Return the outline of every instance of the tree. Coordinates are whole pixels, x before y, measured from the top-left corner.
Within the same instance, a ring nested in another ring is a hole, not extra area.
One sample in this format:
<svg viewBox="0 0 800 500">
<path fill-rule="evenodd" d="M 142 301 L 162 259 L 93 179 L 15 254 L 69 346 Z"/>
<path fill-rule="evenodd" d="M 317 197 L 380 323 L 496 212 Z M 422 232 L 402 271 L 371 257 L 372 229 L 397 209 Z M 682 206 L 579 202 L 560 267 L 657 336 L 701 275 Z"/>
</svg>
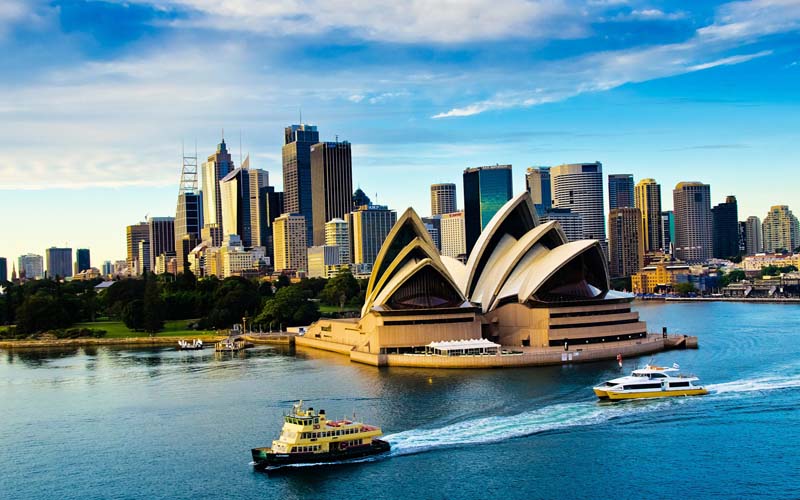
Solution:
<svg viewBox="0 0 800 500">
<path fill-rule="evenodd" d="M 355 279 L 349 270 L 343 270 L 336 276 L 328 280 L 319 296 L 321 301 L 329 305 L 338 306 L 341 310 L 347 302 L 358 296 L 360 290 L 358 281 Z"/>
<path fill-rule="evenodd" d="M 121 314 L 122 321 L 129 330 L 136 331 L 142 331 L 144 328 L 144 301 L 141 299 L 134 299 L 126 304 L 123 308 Z"/>
<path fill-rule="evenodd" d="M 727 286 L 732 283 L 737 283 L 743 281 L 746 277 L 745 271 L 738 269 L 734 269 L 722 276 L 720 280 L 720 285 L 723 287 Z"/>
<path fill-rule="evenodd" d="M 144 295 L 145 283 L 142 279 L 124 279 L 116 282 L 112 285 L 102 294 L 102 298 L 105 304 L 106 313 L 109 317 L 122 318 L 123 310 L 131 301 L 138 299 L 143 299 Z"/>
<path fill-rule="evenodd" d="M 260 305 L 260 300 L 255 283 L 240 277 L 230 277 L 223 280 L 214 295 L 212 305 L 208 314 L 202 322 L 205 328 L 227 328 L 234 324 L 241 322 L 243 317 L 254 315 Z"/>
<path fill-rule="evenodd" d="M 16 324 L 18 333 L 36 333 L 54 329 L 69 327 L 72 323 L 72 319 L 67 311 L 59 300 L 55 297 L 44 292 L 41 292 L 25 298 L 21 305 L 16 309 Z"/>
<path fill-rule="evenodd" d="M 679 295 L 684 296 L 688 295 L 692 293 L 696 293 L 697 291 L 696 287 L 691 283 L 680 283 L 675 285 L 674 289 Z"/>
<path fill-rule="evenodd" d="M 268 327 L 274 328 L 282 326 L 290 326 L 307 325 L 317 320 L 320 314 L 317 303 L 309 300 L 309 296 L 297 285 L 280 288 L 272 299 L 267 300 L 262 311 L 255 320 L 256 323 Z"/>
<path fill-rule="evenodd" d="M 146 282 L 144 294 L 142 326 L 144 330 L 152 335 L 162 330 L 164 326 L 164 302 L 160 295 L 159 282 L 152 276 L 144 278 Z"/>
</svg>

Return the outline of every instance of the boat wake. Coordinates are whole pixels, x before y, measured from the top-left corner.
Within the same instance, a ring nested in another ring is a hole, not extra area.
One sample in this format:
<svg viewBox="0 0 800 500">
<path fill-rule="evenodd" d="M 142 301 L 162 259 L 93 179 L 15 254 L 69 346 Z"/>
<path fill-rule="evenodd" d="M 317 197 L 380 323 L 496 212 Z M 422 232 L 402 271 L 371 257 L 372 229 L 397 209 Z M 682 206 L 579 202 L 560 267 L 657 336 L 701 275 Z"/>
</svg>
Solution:
<svg viewBox="0 0 800 500">
<path fill-rule="evenodd" d="M 778 390 L 800 387 L 800 374 L 796 375 L 782 377 L 778 376 L 770 376 L 710 385 L 706 386 L 711 393 L 716 394 L 742 393 Z"/>
</svg>

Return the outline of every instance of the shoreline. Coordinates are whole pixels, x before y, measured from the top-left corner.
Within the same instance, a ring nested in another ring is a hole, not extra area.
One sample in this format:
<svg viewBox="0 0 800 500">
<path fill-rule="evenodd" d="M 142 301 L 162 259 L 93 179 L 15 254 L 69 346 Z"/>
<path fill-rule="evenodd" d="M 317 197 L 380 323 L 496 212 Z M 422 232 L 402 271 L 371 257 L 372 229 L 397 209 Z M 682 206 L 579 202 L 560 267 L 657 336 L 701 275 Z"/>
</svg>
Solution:
<svg viewBox="0 0 800 500">
<path fill-rule="evenodd" d="M 665 302 L 730 302 L 753 303 L 797 304 L 800 304 L 800 298 L 749 298 L 727 297 L 651 297 L 645 298 L 637 297 L 633 300 L 644 302 L 656 301 Z"/>
<path fill-rule="evenodd" d="M 178 340 L 185 338 L 200 339 L 205 343 L 210 342 L 215 343 L 227 337 L 223 335 L 207 335 L 187 336 L 188 337 L 177 336 L 170 336 L 107 338 L 50 339 L 51 340 L 35 340 L 31 339 L 13 340 L 0 340 L 0 349 L 26 349 L 95 346 L 116 345 L 138 345 L 142 346 L 173 345 L 177 345 Z"/>
</svg>

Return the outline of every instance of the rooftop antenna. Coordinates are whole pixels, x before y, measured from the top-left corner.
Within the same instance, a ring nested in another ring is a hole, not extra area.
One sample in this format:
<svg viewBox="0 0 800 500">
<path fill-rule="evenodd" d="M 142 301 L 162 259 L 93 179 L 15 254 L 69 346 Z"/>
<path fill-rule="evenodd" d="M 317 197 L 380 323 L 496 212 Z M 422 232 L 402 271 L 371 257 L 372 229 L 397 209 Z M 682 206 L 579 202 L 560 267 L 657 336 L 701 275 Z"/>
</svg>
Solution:
<svg viewBox="0 0 800 500">
<path fill-rule="evenodd" d="M 299 122 L 301 126 L 303 124 L 302 113 L 302 107 L 300 107 L 299 110 Z"/>
<path fill-rule="evenodd" d="M 240 142 L 239 146 L 240 152 L 240 167 L 242 164 L 242 132 L 240 128 L 239 138 L 239 142 Z"/>
<path fill-rule="evenodd" d="M 194 156 L 188 156 L 185 152 L 185 148 L 182 140 L 182 168 L 181 179 L 179 187 L 179 195 L 186 193 L 191 194 L 197 192 L 198 176 L 197 145 L 195 139 L 195 151 Z"/>
</svg>

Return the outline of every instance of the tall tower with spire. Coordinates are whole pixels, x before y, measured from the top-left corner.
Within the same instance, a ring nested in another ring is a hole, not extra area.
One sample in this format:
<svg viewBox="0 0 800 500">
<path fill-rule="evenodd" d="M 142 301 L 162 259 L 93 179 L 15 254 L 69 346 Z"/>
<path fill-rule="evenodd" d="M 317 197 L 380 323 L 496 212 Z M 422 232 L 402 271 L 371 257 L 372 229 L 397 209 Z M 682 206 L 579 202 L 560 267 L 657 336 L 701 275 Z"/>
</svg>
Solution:
<svg viewBox="0 0 800 500">
<path fill-rule="evenodd" d="M 187 257 L 190 251 L 199 243 L 202 225 L 202 199 L 198 189 L 198 163 L 196 149 L 193 156 L 187 155 L 183 149 L 182 154 L 182 170 L 175 219 L 175 248 L 177 263 L 177 273 L 184 273 L 188 268 L 188 262 Z"/>
<path fill-rule="evenodd" d="M 235 169 L 233 160 L 223 137 L 215 153 L 209 156 L 207 160 L 202 166 L 202 191 L 203 223 L 202 238 L 210 240 L 213 246 L 221 245 L 225 229 L 223 225 L 222 214 L 222 201 L 219 181 Z"/>
</svg>

